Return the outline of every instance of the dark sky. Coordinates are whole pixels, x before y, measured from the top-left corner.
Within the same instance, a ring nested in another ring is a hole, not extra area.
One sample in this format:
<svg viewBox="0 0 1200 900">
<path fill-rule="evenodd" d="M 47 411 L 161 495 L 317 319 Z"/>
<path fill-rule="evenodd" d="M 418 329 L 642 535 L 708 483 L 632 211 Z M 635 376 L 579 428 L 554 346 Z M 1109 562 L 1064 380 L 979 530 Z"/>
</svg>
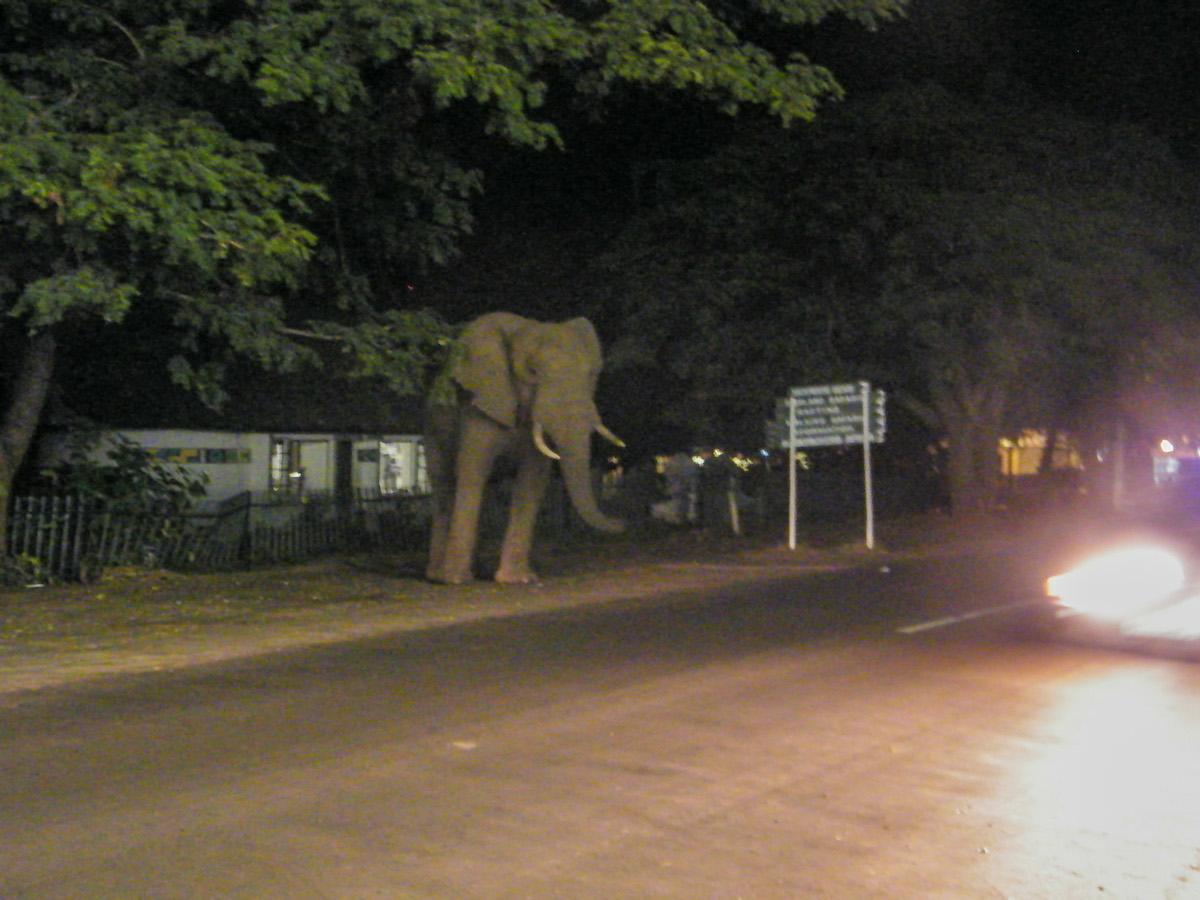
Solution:
<svg viewBox="0 0 1200 900">
<path fill-rule="evenodd" d="M 1181 156 L 1200 164 L 1200 0 L 913 0 L 906 18 L 883 24 L 874 34 L 836 17 L 796 44 L 816 62 L 830 67 L 851 96 L 896 85 L 900 81 L 932 80 L 970 92 L 1002 85 L 1014 99 L 1065 105 L 1091 118 L 1141 123 L 1172 142 Z M 621 191 L 631 157 L 667 157 L 705 152 L 712 138 L 737 127 L 737 122 L 712 113 L 704 104 L 664 103 L 652 97 L 618 110 L 597 125 L 566 131 L 567 152 L 502 152 L 499 165 L 489 166 L 489 193 L 482 208 L 502 221 L 519 211 L 522 196 L 567 205 L 578 196 L 593 210 L 606 193 Z"/>
<path fill-rule="evenodd" d="M 1107 120 L 1140 122 L 1177 141 L 1180 150 L 1194 157 L 1200 142 L 1200 4 L 1192 0 L 914 0 L 907 22 L 887 26 L 870 38 L 847 36 L 844 47 L 849 65 L 839 73 L 850 84 L 885 73 L 908 72 L 954 82 L 977 83 L 981 76 L 1002 74 L 1028 86 L 1041 99 L 1068 104 L 1082 113 Z"/>
</svg>

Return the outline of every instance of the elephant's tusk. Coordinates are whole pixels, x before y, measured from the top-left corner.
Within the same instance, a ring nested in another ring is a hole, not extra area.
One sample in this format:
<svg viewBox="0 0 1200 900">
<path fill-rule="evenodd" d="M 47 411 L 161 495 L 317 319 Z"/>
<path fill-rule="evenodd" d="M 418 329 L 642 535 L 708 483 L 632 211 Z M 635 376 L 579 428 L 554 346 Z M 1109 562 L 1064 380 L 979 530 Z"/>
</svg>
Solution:
<svg viewBox="0 0 1200 900">
<path fill-rule="evenodd" d="M 534 444 L 541 453 L 552 460 L 560 460 L 561 456 L 557 453 L 546 444 L 543 427 L 540 423 L 535 423 L 533 429 L 533 436 Z"/>
<path fill-rule="evenodd" d="M 618 447 L 623 448 L 626 446 L 623 440 L 622 440 L 610 430 L 602 423 L 598 423 L 595 430 L 602 437 Z"/>
</svg>

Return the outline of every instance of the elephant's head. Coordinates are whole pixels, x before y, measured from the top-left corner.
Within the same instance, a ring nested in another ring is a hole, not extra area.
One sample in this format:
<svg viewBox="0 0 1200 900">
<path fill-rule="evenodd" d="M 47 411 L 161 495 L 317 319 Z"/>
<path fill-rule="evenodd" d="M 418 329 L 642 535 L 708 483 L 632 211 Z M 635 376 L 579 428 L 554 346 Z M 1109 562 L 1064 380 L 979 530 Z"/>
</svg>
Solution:
<svg viewBox="0 0 1200 900">
<path fill-rule="evenodd" d="M 590 322 L 583 317 L 560 323 L 542 323 L 508 313 L 490 313 L 472 321 L 464 330 L 449 374 L 473 396 L 473 404 L 480 412 L 507 428 L 526 429 L 540 451 L 557 458 L 572 504 L 587 524 L 604 531 L 620 531 L 625 524 L 600 512 L 593 493 L 590 466 L 591 434 L 595 432 L 619 445 L 620 441 L 602 423 L 593 398 L 602 363 L 600 343 Z M 546 446 L 546 435 L 555 449 Z"/>
</svg>

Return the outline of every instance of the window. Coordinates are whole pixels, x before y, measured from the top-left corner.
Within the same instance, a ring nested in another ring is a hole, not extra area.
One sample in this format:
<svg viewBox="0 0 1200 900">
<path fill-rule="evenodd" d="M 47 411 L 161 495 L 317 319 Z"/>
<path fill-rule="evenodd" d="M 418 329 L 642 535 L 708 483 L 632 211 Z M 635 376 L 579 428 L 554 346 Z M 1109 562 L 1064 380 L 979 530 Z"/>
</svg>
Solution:
<svg viewBox="0 0 1200 900">
<path fill-rule="evenodd" d="M 380 442 L 378 450 L 379 474 L 379 489 L 382 494 L 421 491 L 426 490 L 422 447 L 417 439 Z"/>
<path fill-rule="evenodd" d="M 301 442 L 294 439 L 276 438 L 272 440 L 270 466 L 270 488 L 272 492 L 297 495 L 304 492 L 304 469 L 301 462 Z"/>
</svg>

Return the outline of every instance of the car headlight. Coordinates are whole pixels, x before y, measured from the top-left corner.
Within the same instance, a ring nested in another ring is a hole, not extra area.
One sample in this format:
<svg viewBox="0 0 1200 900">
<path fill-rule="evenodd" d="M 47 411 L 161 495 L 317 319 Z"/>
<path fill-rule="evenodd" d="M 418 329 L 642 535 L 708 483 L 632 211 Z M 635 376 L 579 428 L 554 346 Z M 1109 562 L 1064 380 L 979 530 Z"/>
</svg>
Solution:
<svg viewBox="0 0 1200 900">
<path fill-rule="evenodd" d="M 1056 598 L 1061 606 L 1105 618 L 1118 619 L 1152 608 L 1183 587 L 1185 580 L 1185 566 L 1177 555 L 1164 547 L 1149 545 L 1123 547 L 1091 558 L 1071 571 L 1048 579 L 1045 593 Z"/>
</svg>

